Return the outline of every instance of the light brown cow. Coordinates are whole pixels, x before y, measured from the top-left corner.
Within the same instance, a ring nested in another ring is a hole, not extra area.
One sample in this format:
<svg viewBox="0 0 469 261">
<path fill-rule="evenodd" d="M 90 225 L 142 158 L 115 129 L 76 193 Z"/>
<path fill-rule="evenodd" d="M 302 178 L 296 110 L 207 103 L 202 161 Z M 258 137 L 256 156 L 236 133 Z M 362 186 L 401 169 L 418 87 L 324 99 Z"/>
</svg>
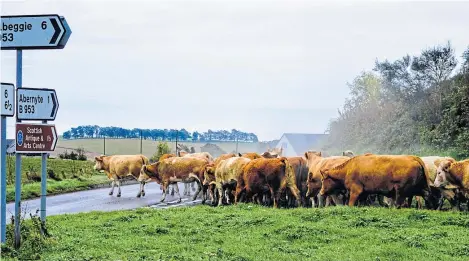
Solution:
<svg viewBox="0 0 469 261">
<path fill-rule="evenodd" d="M 192 157 L 204 159 L 208 161 L 209 163 L 213 163 L 214 161 L 214 160 L 211 154 L 207 152 L 201 152 L 197 153 L 190 153 L 186 154 L 183 156 L 181 157 Z"/>
<path fill-rule="evenodd" d="M 143 165 L 148 164 L 149 161 L 147 157 L 143 155 L 118 155 L 106 156 L 102 155 L 95 158 L 95 164 L 94 169 L 100 171 L 104 171 L 109 179 L 112 180 L 112 185 L 110 190 L 109 195 L 113 195 L 114 188 L 117 182 L 118 192 L 117 197 L 121 197 L 121 179 L 127 176 L 131 176 L 138 180 L 140 173 L 140 171 Z M 136 197 L 142 197 L 142 184 L 140 190 Z"/>
<path fill-rule="evenodd" d="M 185 183 L 197 181 L 198 188 L 193 198 L 194 201 L 202 189 L 203 188 L 202 183 L 206 169 L 209 164 L 207 160 L 193 157 L 173 157 L 175 158 L 170 158 L 148 165 L 144 165 L 141 169 L 140 175 L 138 180 L 143 181 L 149 178 L 153 179 L 158 183 L 163 185 L 163 191 L 165 192 L 170 184 L 181 182 Z M 202 197 L 202 203 L 205 203 L 206 197 L 206 190 L 204 189 Z M 179 202 L 182 200 L 177 185 L 175 188 L 176 192 L 179 197 Z M 161 201 L 162 203 L 165 199 L 166 195 L 164 192 Z"/>
<path fill-rule="evenodd" d="M 246 198 L 250 201 L 255 194 L 262 195 L 267 191 L 268 191 L 273 199 L 274 207 L 277 208 L 281 195 L 285 193 L 288 188 L 297 201 L 299 200 L 299 192 L 296 186 L 293 168 L 285 157 L 281 158 L 268 159 L 264 158 L 256 159 L 252 160 L 244 167 L 243 174 L 238 180 L 236 189 L 235 202 L 236 204 L 241 195 L 241 193 L 246 192 Z"/>
<path fill-rule="evenodd" d="M 215 185 L 218 191 L 218 206 L 221 206 L 223 203 L 223 198 L 226 197 L 226 201 L 228 204 L 233 201 L 230 197 L 232 194 L 232 192 L 236 187 L 237 182 L 239 178 L 243 173 L 243 169 L 246 164 L 252 160 L 244 157 L 232 157 L 221 161 L 217 167 L 215 173 Z"/>
<path fill-rule="evenodd" d="M 322 195 L 326 195 L 337 189 L 345 188 L 350 192 L 349 206 L 354 206 L 360 196 L 366 196 L 370 194 L 382 194 L 388 197 L 394 197 L 398 208 L 403 204 L 406 198 L 416 196 L 423 196 L 428 207 L 432 207 L 430 188 L 430 179 L 425 165 L 419 157 L 410 155 L 360 155 L 354 157 L 339 165 L 331 169 L 321 170 L 323 184 L 320 193 Z"/>
<path fill-rule="evenodd" d="M 444 160 L 438 163 L 437 174 L 434 183 L 435 187 L 444 187 L 451 184 L 457 187 L 466 198 L 469 199 L 469 159 L 467 159 L 462 161 L 452 162 L 448 160 Z M 469 202 L 468 204 L 468 210 L 469 208 Z"/>
<path fill-rule="evenodd" d="M 245 153 L 241 155 L 243 157 L 251 159 L 251 160 L 256 159 L 263 158 L 262 156 L 257 153 Z"/>
<path fill-rule="evenodd" d="M 457 187 L 453 185 L 449 184 L 441 188 L 437 188 L 433 183 L 436 177 L 437 172 L 437 168 L 442 161 L 447 160 L 455 164 L 456 160 L 450 157 L 430 156 L 425 157 L 420 157 L 425 164 L 429 172 L 431 182 L 430 186 L 434 195 L 440 198 L 437 210 L 441 209 L 445 199 L 449 201 L 453 209 L 459 208 L 459 203 L 457 199 L 456 191 Z"/>
</svg>

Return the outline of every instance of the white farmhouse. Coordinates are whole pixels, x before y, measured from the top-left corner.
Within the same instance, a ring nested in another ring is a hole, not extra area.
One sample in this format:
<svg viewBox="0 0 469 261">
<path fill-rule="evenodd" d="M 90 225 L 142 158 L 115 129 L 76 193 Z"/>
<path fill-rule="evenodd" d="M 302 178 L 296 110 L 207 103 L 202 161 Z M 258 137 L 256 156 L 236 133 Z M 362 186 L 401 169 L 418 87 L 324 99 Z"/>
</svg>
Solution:
<svg viewBox="0 0 469 261">
<path fill-rule="evenodd" d="M 314 150 L 319 151 L 321 143 L 327 136 L 327 134 L 312 134 L 290 133 L 284 133 L 277 144 L 276 148 L 283 148 L 282 156 L 289 157 L 298 156 L 302 156 L 306 151 L 310 150 Z"/>
</svg>

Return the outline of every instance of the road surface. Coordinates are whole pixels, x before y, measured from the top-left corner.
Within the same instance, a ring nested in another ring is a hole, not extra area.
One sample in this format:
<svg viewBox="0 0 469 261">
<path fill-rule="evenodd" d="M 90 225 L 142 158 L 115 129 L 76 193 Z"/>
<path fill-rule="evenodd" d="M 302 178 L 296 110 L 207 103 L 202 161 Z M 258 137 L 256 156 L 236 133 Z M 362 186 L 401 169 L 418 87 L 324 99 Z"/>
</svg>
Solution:
<svg viewBox="0 0 469 261">
<path fill-rule="evenodd" d="M 196 192 L 191 191 L 191 197 L 183 196 L 184 187 L 182 183 L 179 183 L 179 191 L 184 200 L 180 203 L 176 203 L 178 199 L 177 195 L 172 196 L 169 194 L 166 196 L 165 203 L 160 203 L 162 192 L 158 184 L 151 182 L 145 186 L 146 197 L 136 198 L 140 184 L 127 185 L 121 187 L 121 198 L 116 197 L 117 193 L 117 186 L 114 190 L 114 196 L 108 195 L 110 188 L 106 188 L 56 195 L 47 197 L 47 204 L 46 215 L 48 216 L 69 213 L 75 213 L 95 211 L 109 211 L 133 209 L 141 207 L 150 206 L 157 208 L 164 208 L 180 206 L 188 206 L 201 203 L 200 197 L 201 193 L 196 201 L 192 202 L 192 196 Z M 29 213 L 36 213 L 36 210 L 40 208 L 40 199 L 25 200 L 21 202 L 22 216 L 26 213 L 26 218 L 30 218 Z M 7 204 L 7 223 L 11 223 L 11 216 L 14 215 L 15 202 Z"/>
</svg>

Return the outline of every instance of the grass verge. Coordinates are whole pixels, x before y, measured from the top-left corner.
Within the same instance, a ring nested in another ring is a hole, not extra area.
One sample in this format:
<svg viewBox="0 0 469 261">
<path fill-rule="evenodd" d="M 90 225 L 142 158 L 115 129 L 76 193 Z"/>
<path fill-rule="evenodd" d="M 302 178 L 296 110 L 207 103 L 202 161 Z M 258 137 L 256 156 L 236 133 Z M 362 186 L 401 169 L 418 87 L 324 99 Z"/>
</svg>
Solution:
<svg viewBox="0 0 469 261">
<path fill-rule="evenodd" d="M 95 212 L 72 215 L 61 215 L 48 218 L 49 232 L 53 235 L 38 250 L 37 243 L 31 255 L 48 261 L 59 260 L 469 260 L 469 213 L 427 211 L 408 209 L 362 208 L 336 207 L 321 209 L 273 209 L 250 205 L 241 204 L 237 206 L 215 208 L 206 206 L 189 207 L 160 210 L 145 208 L 129 211 L 105 212 Z M 22 249 L 23 256 L 28 253 L 29 249 Z M 4 248 L 4 253 L 10 253 L 11 249 Z"/>
<path fill-rule="evenodd" d="M 106 175 L 95 175 L 94 176 L 85 178 L 84 177 L 80 177 L 76 179 L 67 179 L 58 181 L 47 179 L 47 194 L 50 195 L 80 191 L 96 188 L 102 185 L 108 185 L 110 182 Z M 30 199 L 40 197 L 41 187 L 41 182 L 35 182 L 33 183 L 23 184 L 21 190 L 21 194 L 22 200 Z M 7 202 L 11 202 L 14 201 L 15 195 L 15 185 L 7 185 Z"/>
</svg>

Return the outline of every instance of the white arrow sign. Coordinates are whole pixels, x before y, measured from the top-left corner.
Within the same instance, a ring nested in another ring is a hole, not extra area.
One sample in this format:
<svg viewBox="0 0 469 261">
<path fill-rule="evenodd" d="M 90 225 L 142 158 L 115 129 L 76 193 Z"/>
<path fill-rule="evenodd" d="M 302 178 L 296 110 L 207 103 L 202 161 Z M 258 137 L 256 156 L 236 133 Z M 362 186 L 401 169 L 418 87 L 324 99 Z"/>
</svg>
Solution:
<svg viewBox="0 0 469 261">
<path fill-rule="evenodd" d="M 14 98 L 15 93 L 15 89 L 13 84 L 9 83 L 1 83 L 1 94 L 0 92 L 1 98 L 1 104 L 0 102 L 1 110 L 1 116 L 13 116 L 15 111 L 15 96 Z"/>
<path fill-rule="evenodd" d="M 55 120 L 59 105 L 57 97 L 55 90 L 51 89 L 22 88 L 21 88 L 17 88 L 17 120 L 44 120 L 51 121 Z"/>
<path fill-rule="evenodd" d="M 0 30 L 1 50 L 16 49 L 55 49 L 65 47 L 61 44 L 67 41 L 62 38 L 71 36 L 66 31 L 69 27 L 64 25 L 61 18 L 57 15 L 27 15 L 23 16 L 1 16 Z"/>
</svg>

